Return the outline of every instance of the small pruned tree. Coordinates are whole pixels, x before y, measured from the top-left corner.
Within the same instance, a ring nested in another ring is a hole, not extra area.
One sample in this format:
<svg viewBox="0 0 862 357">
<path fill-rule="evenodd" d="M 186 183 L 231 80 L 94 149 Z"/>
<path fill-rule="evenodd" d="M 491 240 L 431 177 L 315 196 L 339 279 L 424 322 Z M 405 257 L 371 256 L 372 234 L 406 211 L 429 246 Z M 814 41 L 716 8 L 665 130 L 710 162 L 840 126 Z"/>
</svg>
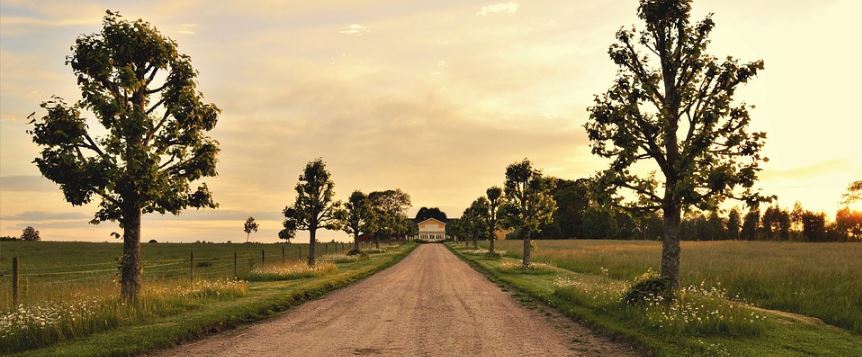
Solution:
<svg viewBox="0 0 862 357">
<path fill-rule="evenodd" d="M 341 217 L 342 223 L 342 229 L 349 235 L 354 236 L 354 247 L 352 253 L 356 253 L 360 252 L 360 245 L 359 236 L 368 230 L 372 213 L 371 203 L 367 195 L 360 191 L 356 190 L 350 196 L 346 204 Z"/>
<path fill-rule="evenodd" d="M 315 248 L 316 242 L 316 234 L 318 229 L 336 230 L 340 229 L 341 202 L 334 200 L 334 183 L 324 161 L 319 158 L 308 163 L 303 171 L 295 188 L 297 194 L 294 204 L 286 207 L 283 211 L 285 218 L 283 236 L 293 236 L 297 230 L 305 230 L 309 232 L 308 266 L 313 266 L 316 262 Z"/>
<path fill-rule="evenodd" d="M 523 238 L 523 263 L 525 267 L 531 265 L 531 235 L 540 230 L 542 226 L 551 222 L 556 208 L 556 204 L 551 193 L 553 186 L 553 181 L 543 176 L 540 170 L 534 169 L 530 160 L 526 159 L 508 166 L 506 170 L 504 188 L 505 198 L 499 212 L 502 227 L 519 230 Z"/>
<path fill-rule="evenodd" d="M 739 86 L 748 82 L 764 67 L 763 60 L 744 63 L 730 57 L 721 60 L 706 53 L 710 35 L 715 25 L 711 15 L 696 23 L 691 22 L 691 0 L 640 0 L 637 15 L 646 24 L 644 29 L 621 29 L 616 34 L 617 43 L 610 46 L 609 56 L 620 69 L 611 89 L 595 98 L 586 127 L 594 154 L 612 159 L 610 167 L 599 175 L 603 185 L 609 187 L 608 201 L 630 210 L 662 211 L 664 216 L 664 235 L 660 277 L 668 281 L 670 290 L 679 288 L 680 234 L 681 214 L 692 206 L 705 211 L 715 209 L 719 203 L 728 198 L 740 199 L 752 206 L 769 199 L 752 190 L 761 169 L 759 164 L 767 159 L 760 155 L 766 136 L 764 132 L 749 132 L 749 105 L 734 103 L 734 95 Z M 646 160 L 651 162 L 660 170 L 661 182 L 655 175 L 643 176 L 630 171 L 634 164 Z M 628 191 L 638 198 L 632 202 L 619 202 L 618 190 Z"/>
<path fill-rule="evenodd" d="M 487 219 L 490 204 L 486 198 L 482 196 L 473 201 L 469 207 L 464 212 L 461 218 L 467 228 L 468 235 L 471 237 L 474 249 L 478 249 L 478 239 L 487 234 Z"/>
<path fill-rule="evenodd" d="M 37 229 L 36 231 L 32 226 L 28 226 L 23 229 L 20 239 L 20 240 L 24 241 L 28 241 L 37 242 L 41 240 L 40 233 Z"/>
<path fill-rule="evenodd" d="M 495 248 L 496 233 L 499 227 L 498 216 L 498 212 L 501 202 L 503 190 L 495 185 L 486 190 L 487 204 L 486 214 L 484 214 L 487 231 L 489 242 L 489 255 L 496 255 Z"/>
<path fill-rule="evenodd" d="M 142 214 L 152 212 L 177 214 L 187 208 L 217 207 L 205 183 L 193 188 L 192 183 L 202 178 L 216 175 L 218 143 L 206 134 L 215 127 L 220 110 L 206 101 L 197 89 L 197 71 L 193 68 L 189 57 L 178 52 L 176 42 L 160 33 L 149 22 L 124 20 L 117 12 L 108 11 L 100 33 L 83 35 L 77 39 L 67 60 L 76 76 L 83 99 L 70 105 L 57 96 L 41 104 L 48 114 L 31 122 L 35 126 L 29 132 L 42 151 L 34 161 L 44 176 L 60 185 L 67 201 L 76 206 L 90 203 L 94 195 L 100 197 L 99 209 L 91 223 L 117 220 L 122 229 L 123 253 L 120 263 L 121 294 L 128 301 L 135 300 L 141 288 L 141 264 L 140 243 Z M 91 123 L 84 117 L 88 111 L 105 130 L 90 130 Z"/>
<path fill-rule="evenodd" d="M 247 234 L 247 238 L 246 242 L 250 241 L 249 240 L 249 237 L 252 232 L 257 232 L 259 227 L 259 225 L 255 220 L 253 217 L 248 217 L 244 224 L 244 226 L 243 231 Z"/>
</svg>

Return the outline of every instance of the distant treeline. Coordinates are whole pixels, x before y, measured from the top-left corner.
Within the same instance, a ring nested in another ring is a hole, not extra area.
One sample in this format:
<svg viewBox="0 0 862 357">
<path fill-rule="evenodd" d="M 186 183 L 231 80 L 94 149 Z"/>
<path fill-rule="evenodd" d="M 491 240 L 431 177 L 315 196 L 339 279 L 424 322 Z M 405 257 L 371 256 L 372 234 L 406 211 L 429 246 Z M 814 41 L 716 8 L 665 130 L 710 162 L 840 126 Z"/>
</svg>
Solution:
<svg viewBox="0 0 862 357">
<path fill-rule="evenodd" d="M 845 207 L 838 211 L 834 219 L 830 220 L 825 213 L 806 210 L 798 202 L 789 210 L 774 205 L 761 209 L 742 210 L 737 208 L 726 211 L 692 211 L 685 214 L 680 229 L 680 237 L 684 240 L 772 240 L 828 242 L 862 241 L 862 213 Z M 637 240 L 661 240 L 664 234 L 661 214 L 656 212 L 634 213 L 608 205 L 599 204 L 593 197 L 592 182 L 588 179 L 569 180 L 557 179 L 552 193 L 557 206 L 552 223 L 545 225 L 535 238 L 542 239 L 614 239 Z M 507 237 L 519 240 L 519 233 L 515 232 Z"/>
</svg>

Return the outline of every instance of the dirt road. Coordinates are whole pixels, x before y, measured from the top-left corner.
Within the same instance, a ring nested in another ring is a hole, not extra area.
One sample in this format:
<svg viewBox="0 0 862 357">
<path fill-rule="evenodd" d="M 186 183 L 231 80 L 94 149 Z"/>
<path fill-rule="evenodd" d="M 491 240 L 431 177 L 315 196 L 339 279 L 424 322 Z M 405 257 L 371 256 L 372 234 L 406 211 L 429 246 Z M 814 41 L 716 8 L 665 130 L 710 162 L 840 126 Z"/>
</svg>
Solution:
<svg viewBox="0 0 862 357">
<path fill-rule="evenodd" d="M 241 329 L 162 352 L 163 356 L 205 355 L 210 356 L 331 356 L 356 355 L 431 356 L 597 356 L 622 356 L 637 355 L 628 347 L 599 336 L 553 311 L 528 309 L 460 260 L 440 244 L 424 244 L 401 262 L 360 282 L 335 292 L 322 299 L 305 303 L 276 318 Z"/>
</svg>

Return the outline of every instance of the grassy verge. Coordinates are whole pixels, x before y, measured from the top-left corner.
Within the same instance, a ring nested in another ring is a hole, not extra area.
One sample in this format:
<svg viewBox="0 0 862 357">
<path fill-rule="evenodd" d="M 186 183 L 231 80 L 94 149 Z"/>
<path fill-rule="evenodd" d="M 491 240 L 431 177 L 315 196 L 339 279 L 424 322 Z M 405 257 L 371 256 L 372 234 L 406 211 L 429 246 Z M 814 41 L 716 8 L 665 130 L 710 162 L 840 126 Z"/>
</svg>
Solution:
<svg viewBox="0 0 862 357">
<path fill-rule="evenodd" d="M 691 291 L 691 296 L 674 306 L 687 310 L 684 314 L 670 314 L 663 306 L 647 304 L 640 307 L 629 307 L 619 301 L 629 282 L 602 275 L 581 274 L 557 267 L 544 267 L 537 271 L 512 268 L 517 263 L 511 258 L 494 258 L 473 254 L 466 254 L 470 249 L 457 248 L 450 245 L 450 249 L 491 280 L 509 286 L 520 293 L 547 304 L 570 316 L 607 334 L 625 339 L 658 356 L 698 355 L 697 356 L 850 356 L 862 355 L 862 338 L 841 329 L 828 325 L 802 321 L 796 318 L 749 308 L 710 292 Z M 705 316 L 712 311 L 723 316 L 719 318 Z"/>
<path fill-rule="evenodd" d="M 862 336 L 862 273 L 862 243 L 818 243 L 751 241 L 682 241 L 681 278 L 683 286 L 704 283 L 707 288 L 720 287 L 733 296 L 738 296 L 759 307 L 791 312 L 814 317 Z M 547 240 L 533 241 L 537 247 L 533 252 L 533 260 L 547 262 L 574 272 L 596 275 L 607 275 L 614 279 L 631 280 L 650 268 L 658 272 L 662 249 L 660 241 L 577 240 Z M 506 255 L 515 258 L 520 257 L 522 242 L 517 240 L 502 240 L 497 242 L 497 249 L 508 250 Z"/>
<path fill-rule="evenodd" d="M 300 303 L 317 298 L 331 291 L 348 285 L 396 263 L 411 252 L 416 244 L 407 244 L 384 254 L 375 254 L 368 259 L 339 264 L 337 271 L 326 275 L 278 281 L 249 282 L 246 295 L 234 299 L 211 301 L 193 309 L 168 316 L 149 319 L 141 323 L 125 326 L 37 349 L 21 352 L 19 356 L 126 356 L 168 347 L 272 316 Z"/>
</svg>

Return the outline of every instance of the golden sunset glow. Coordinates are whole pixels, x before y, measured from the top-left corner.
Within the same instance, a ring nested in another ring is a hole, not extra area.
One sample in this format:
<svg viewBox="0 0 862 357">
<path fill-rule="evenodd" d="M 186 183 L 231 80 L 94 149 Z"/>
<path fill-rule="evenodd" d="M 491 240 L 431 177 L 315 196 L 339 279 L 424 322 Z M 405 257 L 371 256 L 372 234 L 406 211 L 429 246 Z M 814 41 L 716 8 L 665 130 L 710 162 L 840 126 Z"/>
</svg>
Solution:
<svg viewBox="0 0 862 357">
<path fill-rule="evenodd" d="M 96 206 L 71 207 L 55 184 L 42 177 L 32 162 L 38 149 L 25 132 L 29 127 L 27 116 L 54 93 L 73 102 L 80 97 L 71 69 L 63 63 L 77 35 L 97 32 L 106 9 L 117 10 L 128 19 L 144 19 L 175 40 L 199 72 L 200 91 L 223 111 L 212 136 L 222 144 L 217 177 L 206 180 L 220 208 L 213 210 L 187 211 L 178 216 L 147 215 L 144 219 L 143 240 L 176 241 L 243 241 L 242 222 L 251 215 L 260 223 L 257 241 L 274 242 L 281 227 L 281 210 L 296 197 L 293 188 L 304 163 L 321 156 L 332 172 L 338 198 L 344 200 L 354 188 L 369 191 L 398 187 L 411 195 L 414 213 L 421 206 L 435 206 L 456 217 L 470 201 L 492 185 L 501 183 L 506 165 L 527 156 L 548 175 L 572 179 L 588 177 L 608 164 L 591 153 L 583 126 L 594 95 L 606 91 L 617 70 L 606 53 L 617 29 L 637 23 L 636 2 L 619 0 L 499 2 L 433 1 L 408 3 L 391 1 L 98 2 L 55 2 L 1 0 L 0 5 L 0 235 L 18 235 L 28 224 L 40 229 L 43 239 L 113 241 L 108 233 L 119 230 L 115 224 L 88 225 Z M 767 68 L 735 97 L 754 106 L 751 128 L 768 132 L 765 153 L 768 157 L 758 186 L 765 193 L 778 195 L 780 205 L 789 208 L 797 201 L 832 218 L 850 181 L 862 179 L 862 115 L 857 105 L 861 80 L 858 18 L 862 3 L 856 0 L 792 1 L 697 0 L 694 4 L 695 19 L 714 11 L 716 24 L 709 52 L 719 58 L 730 55 L 743 60 L 764 59 Z M 319 240 L 346 240 L 345 233 L 320 232 Z M 862 202 L 851 207 L 862 211 Z"/>
</svg>

